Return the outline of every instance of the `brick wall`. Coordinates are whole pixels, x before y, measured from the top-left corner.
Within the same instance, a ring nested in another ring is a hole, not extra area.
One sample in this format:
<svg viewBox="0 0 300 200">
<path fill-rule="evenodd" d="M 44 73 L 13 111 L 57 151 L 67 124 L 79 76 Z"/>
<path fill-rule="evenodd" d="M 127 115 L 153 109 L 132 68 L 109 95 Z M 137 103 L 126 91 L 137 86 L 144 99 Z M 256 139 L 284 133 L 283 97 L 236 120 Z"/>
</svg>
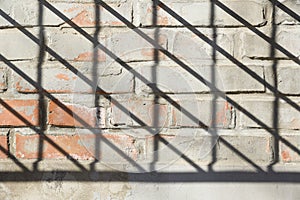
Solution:
<svg viewBox="0 0 300 200">
<path fill-rule="evenodd" d="M 164 1 L 153 5 L 153 1 L 116 0 L 100 1 L 79 0 L 19 1 L 0 1 L 1 10 L 0 25 L 0 98 L 0 159 L 5 160 L 15 157 L 20 160 L 51 159 L 100 160 L 110 164 L 126 164 L 132 171 L 140 170 L 137 166 L 159 163 L 170 163 L 177 160 L 182 153 L 184 163 L 188 158 L 196 163 L 207 164 L 217 161 L 232 162 L 261 163 L 267 165 L 273 162 L 299 162 L 300 96 L 300 86 L 298 79 L 300 74 L 299 61 L 300 48 L 299 19 L 300 5 L 292 0 L 288 0 L 274 7 L 271 1 L 245 0 L 234 1 L 228 0 L 212 3 L 206 0 L 186 0 Z M 146 167 L 146 171 L 156 169 Z"/>
</svg>

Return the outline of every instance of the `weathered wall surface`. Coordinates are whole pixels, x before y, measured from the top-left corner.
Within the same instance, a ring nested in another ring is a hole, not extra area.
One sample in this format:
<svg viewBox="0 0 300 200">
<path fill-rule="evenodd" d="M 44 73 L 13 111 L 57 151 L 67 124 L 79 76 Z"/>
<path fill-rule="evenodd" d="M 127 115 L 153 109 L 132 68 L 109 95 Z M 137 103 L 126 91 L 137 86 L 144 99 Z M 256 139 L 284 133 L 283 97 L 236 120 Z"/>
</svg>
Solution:
<svg viewBox="0 0 300 200">
<path fill-rule="evenodd" d="M 231 199 L 246 195 L 240 192 L 232 193 L 237 188 L 253 191 L 258 198 L 283 199 L 287 193 L 292 200 L 297 197 L 297 184 L 287 189 L 283 183 L 267 184 L 259 190 L 255 182 L 299 182 L 300 140 L 300 85 L 298 79 L 300 75 L 300 27 L 299 22 L 300 2 L 295 0 L 277 1 L 262 0 L 225 0 L 219 1 L 197 0 L 156 1 L 144 0 L 111 0 L 107 1 L 77 0 L 28 0 L 24 1 L 10 0 L 0 0 L 0 142 L 1 188 L 3 198 L 14 199 L 46 198 L 53 195 L 57 198 L 81 198 L 84 193 L 87 199 L 141 199 L 146 192 L 148 199 L 166 198 L 195 199 L 201 194 L 208 198 L 220 198 L 214 193 L 213 188 Z M 231 188 L 232 197 L 226 192 L 226 182 L 250 182 L 242 186 L 236 183 Z M 18 189 L 27 186 L 25 197 Z M 194 191 L 194 195 L 189 196 L 189 190 Z M 276 169 L 283 173 L 278 175 Z"/>
</svg>

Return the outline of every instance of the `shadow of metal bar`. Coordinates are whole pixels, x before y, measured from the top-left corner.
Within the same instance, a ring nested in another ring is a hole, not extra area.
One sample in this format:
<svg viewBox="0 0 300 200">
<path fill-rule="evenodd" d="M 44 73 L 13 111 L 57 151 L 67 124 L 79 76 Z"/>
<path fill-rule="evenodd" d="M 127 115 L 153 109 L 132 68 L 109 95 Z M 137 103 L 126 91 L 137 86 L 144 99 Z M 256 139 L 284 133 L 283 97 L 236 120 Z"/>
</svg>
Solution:
<svg viewBox="0 0 300 200">
<path fill-rule="evenodd" d="M 283 11 L 287 14 L 295 19 L 299 22 L 300 22 L 300 16 L 289 8 L 277 0 L 273 1 L 275 0 L 269 0 L 274 6 L 274 4 Z"/>
<path fill-rule="evenodd" d="M 270 58 L 273 59 L 272 69 L 273 77 L 274 90 L 273 95 L 274 95 L 273 110 L 273 122 L 274 136 L 273 134 L 272 139 L 273 145 L 272 143 L 273 152 L 273 156 L 272 161 L 268 167 L 268 170 L 272 171 L 275 164 L 279 162 L 279 130 L 278 123 L 279 109 L 280 103 L 279 105 L 278 90 L 278 84 L 277 67 L 278 61 L 275 59 L 276 55 L 275 47 L 276 41 L 276 34 L 277 30 L 276 19 L 276 11 L 275 0 L 272 0 L 272 28 L 272 35 L 271 37 L 272 41 L 270 49 Z"/>
<path fill-rule="evenodd" d="M 153 159 L 151 163 L 150 164 L 150 169 L 151 171 L 155 171 L 155 165 L 156 163 L 159 159 L 159 153 L 158 155 L 159 149 L 159 140 L 161 137 L 158 131 L 159 114 L 159 112 L 155 105 L 157 105 L 159 101 L 160 97 L 154 90 L 151 91 L 154 93 L 153 108 L 153 114 L 152 116 L 153 120 L 154 134 L 153 155 Z M 151 82 L 153 87 L 157 89 L 157 75 L 156 68 L 158 67 L 159 63 L 159 51 L 154 46 L 153 53 L 153 58 L 154 64 L 151 68 L 151 78 L 152 78 Z M 157 0 L 153 0 L 152 5 L 152 25 L 156 27 L 157 21 L 157 6 L 158 1 Z M 158 44 L 159 28 L 155 28 L 154 33 L 154 41 Z"/>
<path fill-rule="evenodd" d="M 44 143 L 42 135 L 44 135 L 44 133 L 47 127 L 47 109 L 45 105 L 45 97 L 44 99 L 43 91 L 39 90 L 38 89 L 39 101 L 39 107 L 38 105 L 39 113 L 39 130 L 38 156 L 37 161 L 33 164 L 34 168 L 34 170 L 38 170 L 38 163 L 43 160 L 43 155 Z M 38 11 L 39 15 L 38 17 L 39 35 L 39 52 L 37 68 L 37 84 L 41 86 L 42 88 L 42 79 L 43 81 L 42 72 L 42 66 L 45 56 L 45 40 L 43 22 L 43 13 L 44 13 L 42 0 L 40 1 L 39 2 L 39 7 Z"/>
<path fill-rule="evenodd" d="M 94 3 L 95 11 L 95 26 L 96 28 L 94 33 L 93 48 L 93 58 L 92 75 L 93 79 L 92 81 L 94 86 L 98 85 L 98 77 L 96 76 L 98 73 L 98 69 L 97 64 L 98 66 L 98 61 L 99 49 L 97 48 L 98 42 L 98 38 L 100 31 L 100 5 L 97 5 L 95 1 Z M 93 156 L 96 158 L 94 162 L 90 164 L 90 169 L 91 171 L 95 171 L 95 164 L 99 161 L 100 157 L 100 151 L 101 147 L 100 145 L 101 141 L 100 137 L 96 137 L 95 140 L 94 145 L 95 147 Z M 100 97 L 99 93 L 98 93 L 95 88 L 94 94 L 95 92 L 94 99 L 94 107 L 98 109 L 96 113 L 96 117 L 97 121 L 96 126 L 100 128 L 99 120 L 101 116 L 100 115 L 99 103 Z M 102 130 L 99 130 L 101 135 Z M 92 90 L 94 90 L 94 87 L 92 87 Z"/>
<path fill-rule="evenodd" d="M 210 26 L 212 27 L 212 31 L 213 43 L 216 44 L 217 44 L 217 30 L 215 26 L 214 27 L 215 13 L 215 0 L 210 0 Z M 216 103 L 218 96 L 219 95 L 215 94 L 213 90 L 211 90 L 213 97 L 211 108 L 212 118 L 212 131 L 215 135 L 219 135 L 217 133 L 216 114 L 217 110 L 216 105 L 217 107 Z M 211 83 L 212 85 L 216 85 L 216 66 L 217 62 L 216 55 L 216 50 L 214 46 L 212 46 L 212 56 L 211 75 Z M 209 171 L 213 172 L 213 166 L 217 161 L 217 145 L 215 144 L 211 152 L 212 157 L 212 161 L 209 164 Z M 216 142 L 214 137 L 212 137 L 211 140 L 211 144 L 213 144 Z"/>
<path fill-rule="evenodd" d="M 116 172 L 106 171 L 96 172 L 97 180 L 91 180 L 90 176 L 90 172 L 86 171 L 82 172 L 74 171 L 66 171 L 60 170 L 55 172 L 58 173 L 70 174 L 72 176 L 65 176 L 62 180 L 66 182 L 75 180 L 82 182 L 118 182 L 125 181 L 123 182 L 158 183 L 213 183 L 215 182 L 220 183 L 224 182 L 225 183 L 230 181 L 232 183 L 300 183 L 300 173 L 296 172 L 278 172 L 274 173 L 256 172 L 250 172 L 237 170 L 237 171 L 208 172 L 166 172 L 138 173 L 134 173 Z M 0 174 L 0 182 L 17 182 L 21 181 L 23 182 L 42 181 L 45 174 L 49 173 L 49 174 L 53 173 L 52 171 L 34 172 L 36 173 L 28 172 L 18 172 L 2 171 Z"/>
</svg>

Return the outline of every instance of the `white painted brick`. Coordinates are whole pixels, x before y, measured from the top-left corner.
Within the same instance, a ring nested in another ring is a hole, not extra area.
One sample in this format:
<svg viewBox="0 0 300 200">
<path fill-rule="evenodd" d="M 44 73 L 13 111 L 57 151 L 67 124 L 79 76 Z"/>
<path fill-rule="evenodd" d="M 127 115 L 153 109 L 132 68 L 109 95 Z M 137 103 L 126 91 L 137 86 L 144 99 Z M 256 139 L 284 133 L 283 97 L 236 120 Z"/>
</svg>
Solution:
<svg viewBox="0 0 300 200">
<path fill-rule="evenodd" d="M 19 30 L 11 29 L 4 29 L 0 30 L 0 39 L 1 37 L 0 50 L 1 54 L 7 59 L 10 60 L 29 59 L 33 59 L 38 57 L 39 55 L 39 45 L 37 44 L 26 35 L 20 31 Z M 38 30 L 36 29 L 28 28 L 27 30 L 36 37 L 38 38 Z"/>
<path fill-rule="evenodd" d="M 87 38 L 74 30 L 67 29 L 62 31 L 54 30 L 50 30 L 48 36 L 49 34 L 49 47 L 57 54 L 61 57 L 67 60 L 80 61 L 92 61 L 93 59 L 93 54 L 95 50 L 93 43 Z M 99 50 L 98 53 L 98 62 L 102 62 L 106 60 L 106 55 L 103 51 Z M 104 44 L 105 44 L 105 37 L 99 36 L 98 41 Z M 59 59 L 54 56 L 55 55 L 50 55 L 50 59 L 55 60 Z M 90 33 L 91 38 L 93 38 L 92 33 Z"/>
<path fill-rule="evenodd" d="M 154 33 L 152 30 L 142 29 L 137 30 L 141 31 L 143 36 L 140 35 L 133 30 L 131 30 L 124 32 L 116 32 L 112 33 L 111 37 L 108 38 L 108 47 L 110 51 L 111 51 L 120 58 L 124 61 L 149 61 L 154 59 L 154 46 L 157 44 L 161 46 L 162 48 L 167 49 L 167 36 L 163 33 L 158 35 L 158 43 L 154 39 Z M 142 37 L 144 36 L 152 41 L 153 44 Z"/>
<path fill-rule="evenodd" d="M 237 45 L 237 48 L 240 49 L 242 58 L 243 57 L 270 58 L 271 54 L 271 44 L 258 35 L 248 30 L 241 34 L 241 38 L 238 40 L 241 45 Z M 293 27 L 287 26 L 289 27 L 279 27 L 276 33 L 275 42 L 279 45 L 285 50 L 297 57 L 299 57 L 300 53 L 299 45 L 300 39 L 299 32 L 297 27 Z M 276 48 L 276 53 L 275 57 L 286 58 L 290 58 L 280 50 L 281 48 Z M 264 29 L 257 29 L 267 36 L 271 41 L 271 29 L 262 28 Z M 239 50 L 235 50 L 236 53 Z"/>
<path fill-rule="evenodd" d="M 126 96 L 128 97 L 116 98 L 112 101 L 111 113 L 112 111 L 111 124 L 116 127 L 125 126 L 131 126 L 145 127 L 145 131 L 148 132 L 147 128 L 152 131 L 155 131 L 158 127 L 161 131 L 161 129 L 170 126 L 170 114 L 169 109 L 170 105 L 166 103 L 155 103 L 154 100 L 147 98 L 138 98 Z M 119 107 L 120 104 L 123 108 Z M 135 120 L 137 116 L 138 120 Z"/>
<path fill-rule="evenodd" d="M 241 156 L 238 154 L 243 154 L 246 158 L 250 160 L 257 165 L 262 162 L 267 164 L 271 162 L 272 156 L 272 150 L 270 144 L 270 140 L 271 136 L 270 135 L 250 136 L 255 131 L 248 131 L 247 137 L 245 134 L 241 136 L 242 135 L 224 136 L 220 136 L 221 138 L 217 150 L 217 161 L 225 160 L 231 162 L 229 163 L 236 162 L 234 163 L 241 162 L 247 163 L 247 161 Z M 222 142 L 223 139 L 226 142 Z"/>
<path fill-rule="evenodd" d="M 298 24 L 300 23 L 299 20 L 297 20 L 297 18 L 293 17 L 294 16 L 290 13 L 293 12 L 297 15 L 298 13 L 298 19 L 299 19 L 300 7 L 300 3 L 298 2 L 297 4 L 297 0 L 295 1 L 285 1 L 281 3 L 288 9 L 284 8 L 285 9 L 277 8 L 276 10 L 276 14 L 275 19 L 276 17 L 276 23 L 279 24 L 290 24 L 288 25 Z"/>
<path fill-rule="evenodd" d="M 61 64 L 57 62 L 52 63 L 44 64 L 42 71 L 42 84 L 43 88 L 52 93 L 95 93 L 95 85 L 91 86 L 83 80 L 76 74 L 75 74 Z M 98 75 L 96 78 L 98 86 L 106 92 L 109 93 L 125 93 L 133 91 L 133 74 L 130 78 L 122 79 L 122 73 L 113 73 L 111 74 L 103 73 L 103 68 L 98 65 Z M 29 93 L 36 92 L 33 86 L 24 79 L 15 73 L 15 86 L 18 91 L 22 93 Z M 92 82 L 93 80 L 93 76 L 91 73 L 87 73 L 92 69 L 87 69 L 92 67 L 92 63 L 84 63 L 78 64 L 78 63 L 74 65 L 79 71 L 81 73 Z M 32 63 L 26 62 L 28 63 L 18 63 L 17 65 L 20 69 L 24 70 L 27 75 L 34 80 L 36 80 L 37 70 L 30 67 Z"/>
<path fill-rule="evenodd" d="M 154 137 L 147 137 L 146 142 L 146 160 L 151 163 L 156 155 L 159 155 L 156 162 L 160 164 L 170 164 L 175 162 L 179 164 L 186 163 L 187 161 L 180 157 L 183 155 L 189 158 L 193 162 L 199 164 L 208 164 L 212 159 L 211 152 L 217 140 L 217 137 L 213 137 L 203 129 L 198 129 L 185 128 L 181 129 L 172 129 L 168 130 L 167 135 L 163 132 L 161 135 L 162 140 L 158 140 L 158 148 L 155 152 L 154 147 L 155 140 Z M 169 143 L 165 145 L 162 141 L 166 141 Z M 174 152 L 174 146 L 178 150 Z M 159 165 L 156 167 L 160 167 Z"/>
<path fill-rule="evenodd" d="M 280 128 L 289 129 L 294 129 L 299 130 L 300 128 L 300 99 L 298 98 L 291 98 L 292 101 L 296 104 L 296 108 L 287 103 L 283 101 L 280 102 L 279 107 L 279 124 Z"/>
<path fill-rule="evenodd" d="M 186 59 L 187 61 L 194 60 L 192 61 L 207 60 L 211 60 L 213 57 L 213 47 L 205 41 L 198 36 L 193 33 L 185 31 L 178 31 L 175 36 L 173 41 L 169 41 L 169 48 L 172 53 L 177 57 Z M 228 54 L 233 55 L 233 36 L 231 32 L 227 33 L 218 33 L 216 42 L 218 46 L 225 50 Z M 202 34 L 208 39 L 212 42 L 213 41 L 212 36 L 212 32 L 208 33 L 207 30 L 198 29 L 200 34 Z M 216 59 L 227 59 L 218 52 L 216 52 Z"/>
<path fill-rule="evenodd" d="M 174 99 L 177 104 L 180 105 L 180 110 L 175 106 L 172 107 L 173 113 L 173 125 L 180 127 L 203 127 L 202 123 L 203 124 L 211 129 L 214 125 L 213 124 L 215 121 L 215 126 L 219 128 L 229 128 L 234 126 L 234 117 L 232 106 L 228 104 L 225 100 L 219 99 L 214 102 L 212 99 L 203 98 L 199 97 L 191 97 L 188 99 L 181 98 L 179 99 Z M 215 104 L 215 110 L 212 109 Z"/>
<path fill-rule="evenodd" d="M 283 129 L 299 129 L 300 125 L 300 115 L 298 110 L 282 100 L 280 102 L 279 107 L 275 108 L 274 112 L 274 99 L 270 97 L 264 97 L 266 98 L 259 97 L 255 98 L 251 97 L 246 100 L 245 99 L 239 104 L 248 112 L 252 114 L 255 119 L 251 119 L 250 117 L 245 114 L 240 113 L 240 119 L 239 119 L 241 127 L 267 128 L 274 129 L 274 114 L 278 108 L 278 128 Z M 298 98 L 292 100 L 296 105 L 299 110 L 299 100 Z M 255 120 L 259 121 L 266 126 L 262 126 L 255 122 Z"/>
</svg>

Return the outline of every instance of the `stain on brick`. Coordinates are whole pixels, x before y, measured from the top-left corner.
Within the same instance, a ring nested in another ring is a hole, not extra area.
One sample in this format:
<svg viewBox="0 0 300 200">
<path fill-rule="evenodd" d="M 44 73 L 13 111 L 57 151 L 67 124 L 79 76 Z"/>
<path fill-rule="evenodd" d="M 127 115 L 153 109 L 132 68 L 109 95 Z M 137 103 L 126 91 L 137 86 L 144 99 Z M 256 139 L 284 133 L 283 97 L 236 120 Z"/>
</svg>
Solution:
<svg viewBox="0 0 300 200">
<path fill-rule="evenodd" d="M 73 60 L 78 61 L 92 61 L 94 60 L 93 56 L 94 58 L 94 53 L 92 52 L 85 52 L 80 54 Z M 101 62 L 106 60 L 106 56 L 103 52 L 102 53 L 99 49 L 98 54 L 96 58 L 98 62 Z"/>
<path fill-rule="evenodd" d="M 282 158 L 284 162 L 290 162 L 292 160 L 290 155 L 288 151 L 286 150 L 284 151 L 282 151 L 281 154 Z"/>
<path fill-rule="evenodd" d="M 95 25 L 95 23 L 92 13 L 88 11 L 84 10 L 82 11 L 76 16 L 71 20 L 79 26 L 91 26 Z"/>
</svg>

